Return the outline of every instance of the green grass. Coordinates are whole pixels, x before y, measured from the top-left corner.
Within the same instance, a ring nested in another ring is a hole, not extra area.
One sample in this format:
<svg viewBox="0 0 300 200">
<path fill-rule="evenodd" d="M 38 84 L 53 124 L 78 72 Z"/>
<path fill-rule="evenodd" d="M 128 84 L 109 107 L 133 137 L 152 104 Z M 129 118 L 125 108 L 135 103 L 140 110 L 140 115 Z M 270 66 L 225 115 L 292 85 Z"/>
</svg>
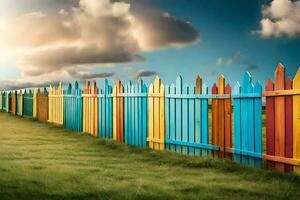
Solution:
<svg viewBox="0 0 300 200">
<path fill-rule="evenodd" d="M 293 174 L 283 174 L 242 166 L 225 159 L 198 158 L 183 156 L 168 152 L 158 152 L 147 149 L 140 149 L 118 144 L 108 140 L 96 139 L 90 136 L 74 132 L 47 124 L 17 117 L 4 113 L 0 113 L 0 198 L 5 200 L 14 199 L 20 200 L 25 199 L 108 199 L 286 199 L 300 199 L 300 178 Z"/>
</svg>

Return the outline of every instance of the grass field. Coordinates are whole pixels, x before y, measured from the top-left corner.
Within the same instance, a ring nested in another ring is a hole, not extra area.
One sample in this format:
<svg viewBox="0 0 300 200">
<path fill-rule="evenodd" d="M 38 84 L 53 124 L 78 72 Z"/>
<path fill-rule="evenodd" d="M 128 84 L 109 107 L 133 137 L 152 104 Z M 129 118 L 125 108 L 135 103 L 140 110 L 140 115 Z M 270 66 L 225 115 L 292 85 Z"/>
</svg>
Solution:
<svg viewBox="0 0 300 200">
<path fill-rule="evenodd" d="M 300 199 L 300 178 L 292 174 L 285 174 L 246 167 L 240 165 L 224 159 L 198 158 L 182 156 L 168 152 L 157 152 L 145 149 L 132 148 L 106 140 L 98 139 L 83 134 L 77 133 L 50 125 L 9 115 L 5 113 L 0 113 L 0 200 L 15 199 L 19 200 L 26 199 L 128 199 L 286 199 Z"/>
</svg>

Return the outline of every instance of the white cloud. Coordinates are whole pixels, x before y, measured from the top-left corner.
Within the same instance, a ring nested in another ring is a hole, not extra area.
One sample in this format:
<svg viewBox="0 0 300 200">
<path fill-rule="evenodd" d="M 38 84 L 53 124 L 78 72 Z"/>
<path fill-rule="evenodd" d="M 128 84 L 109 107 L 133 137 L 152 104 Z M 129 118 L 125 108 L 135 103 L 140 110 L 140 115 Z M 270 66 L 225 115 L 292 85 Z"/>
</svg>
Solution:
<svg viewBox="0 0 300 200">
<path fill-rule="evenodd" d="M 1 40 L 0 43 L 0 50 L 5 51 L 9 49 L 23 51 L 23 56 L 19 59 L 18 64 L 24 76 L 39 76 L 47 73 L 62 72 L 78 67 L 93 66 L 101 64 L 119 63 L 143 61 L 144 59 L 140 54 L 141 52 L 165 48 L 181 47 L 199 41 L 199 34 L 191 24 L 178 19 L 161 11 L 149 9 L 145 12 L 132 11 L 129 3 L 107 0 L 80 0 L 78 4 L 67 7 L 66 6 L 55 11 L 48 12 L 44 10 L 25 13 L 15 18 L 8 19 L 5 24 L 0 27 Z"/>
<path fill-rule="evenodd" d="M 260 36 L 264 38 L 275 37 L 285 36 L 292 37 L 290 38 L 300 36 L 300 1 L 282 0 L 273 0 L 269 5 L 265 5 L 262 9 L 262 13 L 263 17 L 260 22 L 261 29 L 252 32 L 253 34 L 257 34 L 262 35 Z"/>
</svg>

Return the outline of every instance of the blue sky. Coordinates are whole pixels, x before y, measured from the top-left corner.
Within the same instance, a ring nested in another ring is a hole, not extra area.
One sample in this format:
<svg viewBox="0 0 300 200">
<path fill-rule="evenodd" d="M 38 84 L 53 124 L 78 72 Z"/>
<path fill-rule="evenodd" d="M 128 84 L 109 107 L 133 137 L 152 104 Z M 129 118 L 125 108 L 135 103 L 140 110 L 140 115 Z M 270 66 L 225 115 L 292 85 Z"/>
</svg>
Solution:
<svg viewBox="0 0 300 200">
<path fill-rule="evenodd" d="M 243 0 L 222 1 L 216 0 L 207 1 L 203 0 L 143 0 L 141 1 L 125 1 L 132 11 L 134 17 L 144 26 L 143 32 L 139 33 L 157 32 L 154 38 L 161 42 L 159 36 L 166 37 L 178 34 L 178 30 L 185 32 L 183 38 L 175 37 L 157 44 L 153 39 L 138 38 L 142 47 L 137 47 L 132 54 L 137 54 L 144 59 L 130 59 L 130 61 L 105 63 L 98 61 L 91 67 L 86 68 L 73 65 L 64 73 L 64 66 L 58 67 L 51 71 L 39 72 L 34 76 L 28 72 L 28 66 L 18 66 L 20 57 L 14 55 L 0 61 L 0 81 L 4 81 L 35 80 L 39 81 L 50 73 L 55 77 L 57 73 L 62 78 L 66 74 L 68 80 L 82 78 L 81 74 L 92 75 L 103 77 L 103 73 L 110 74 L 112 80 L 119 78 L 126 80 L 142 76 L 148 83 L 153 80 L 156 74 L 160 76 L 166 84 L 174 81 L 179 74 L 183 76 L 184 82 L 193 85 L 196 74 L 200 74 L 210 87 L 221 73 L 232 84 L 241 79 L 246 70 L 250 71 L 254 80 L 259 80 L 263 85 L 268 78 L 273 78 L 273 74 L 277 64 L 281 62 L 286 68 L 286 74 L 293 77 L 300 65 L 300 15 L 300 1 L 292 2 L 288 0 L 253 0 L 249 1 Z M 167 13 L 181 23 L 174 24 L 187 28 L 177 29 L 162 22 L 159 27 L 165 26 L 170 27 L 166 34 L 156 26 L 152 27 L 153 23 L 147 16 L 156 16 L 156 13 Z M 56 3 L 33 4 L 32 8 L 26 4 L 24 13 L 36 12 L 40 9 L 42 13 L 52 10 L 63 8 L 68 13 L 69 0 L 64 5 L 52 5 Z M 298 28 L 289 27 L 285 30 L 279 27 L 272 28 L 271 33 L 267 26 L 262 28 L 261 20 L 266 18 L 271 19 L 274 24 L 279 21 L 298 23 Z M 197 38 L 183 39 L 193 32 L 182 23 L 189 23 L 198 34 Z M 283 14 L 278 11 L 275 2 L 287 12 Z M 22 12 L 22 8 L 11 6 L 10 9 L 15 10 Z M 41 61 L 38 66 L 43 69 L 50 66 L 44 66 Z M 269 14 L 263 14 L 263 5 Z M 71 6 L 77 6 L 72 1 Z M 113 53 L 115 49 L 108 49 Z M 265 7 L 269 7 L 269 12 Z M 156 45 L 150 44 L 151 41 Z"/>
</svg>

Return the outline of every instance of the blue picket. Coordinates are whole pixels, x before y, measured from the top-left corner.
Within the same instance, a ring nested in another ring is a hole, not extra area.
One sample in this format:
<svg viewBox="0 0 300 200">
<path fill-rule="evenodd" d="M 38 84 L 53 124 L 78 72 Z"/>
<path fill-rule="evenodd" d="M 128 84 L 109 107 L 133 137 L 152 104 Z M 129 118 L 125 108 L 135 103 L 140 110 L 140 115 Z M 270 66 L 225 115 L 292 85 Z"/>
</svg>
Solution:
<svg viewBox="0 0 300 200">
<path fill-rule="evenodd" d="M 195 99 L 191 98 L 192 99 L 188 99 L 188 112 L 189 110 L 188 117 L 188 122 L 187 120 L 188 126 L 188 142 L 190 143 L 194 143 L 195 141 Z M 195 155 L 195 148 L 193 147 L 188 147 L 188 154 L 191 155 Z M 194 94 L 194 87 L 192 86 L 190 86 L 188 92 L 188 94 Z"/>
<path fill-rule="evenodd" d="M 71 84 L 68 85 L 68 89 L 64 92 L 64 127 L 67 128 L 80 132 L 82 131 L 83 121 L 82 114 L 83 110 L 82 99 L 82 92 L 77 81 L 76 80 L 73 90 Z"/>
<path fill-rule="evenodd" d="M 173 141 L 177 140 L 176 139 L 176 132 L 175 134 L 176 128 L 176 123 L 175 106 L 175 98 L 170 98 L 170 129 L 170 139 Z M 170 87 L 170 94 L 175 95 L 176 89 L 175 85 L 172 83 Z M 176 149 L 176 145 L 172 144 L 170 144 L 170 150 L 175 151 Z M 167 141 L 166 142 L 167 144 Z"/>
<path fill-rule="evenodd" d="M 181 98 L 177 98 L 175 99 L 176 113 L 176 124 L 175 122 L 176 128 L 175 127 L 176 134 L 176 141 L 181 141 L 182 137 L 182 100 Z M 178 95 L 182 94 L 182 77 L 180 76 L 178 76 L 176 80 L 176 88 L 175 92 L 177 96 Z M 182 146 L 180 145 L 176 145 L 176 152 L 182 153 Z"/>
<path fill-rule="evenodd" d="M 209 99 L 205 98 L 201 100 L 201 142 L 202 144 L 209 145 L 209 133 L 208 129 L 209 125 L 208 116 L 208 100 Z M 208 87 L 204 84 L 203 83 L 202 90 L 202 95 L 208 95 Z M 201 150 L 201 151 L 203 155 L 208 155 L 209 151 L 206 149 Z"/>
<path fill-rule="evenodd" d="M 262 121 L 261 112 L 261 100 L 262 88 L 259 82 L 255 84 L 255 87 L 252 83 L 252 79 L 250 73 L 246 72 L 243 78 L 243 82 L 241 88 L 238 82 L 236 85 L 233 93 L 234 103 L 234 159 L 239 162 L 243 164 L 257 165 L 257 166 L 261 165 L 262 149 L 262 134 L 261 125 Z"/>
<path fill-rule="evenodd" d="M 188 108 L 188 99 L 184 98 L 183 100 L 182 98 L 182 126 L 181 141 L 186 142 L 188 142 L 188 125 L 189 121 L 188 116 L 189 109 Z M 188 94 L 188 93 L 189 88 L 186 86 L 183 87 L 182 88 L 182 94 Z M 187 154 L 188 153 L 187 148 L 186 146 L 182 146 L 182 152 L 183 154 Z M 191 123 L 193 123 L 192 121 Z"/>
<path fill-rule="evenodd" d="M 143 81 L 140 79 L 137 84 L 132 84 L 130 81 L 125 87 L 125 91 L 123 95 L 124 97 L 124 106 L 125 114 L 124 133 L 125 143 L 129 145 L 141 147 L 146 147 L 147 143 L 147 113 L 147 88 Z"/>
<path fill-rule="evenodd" d="M 165 137 L 166 139 L 170 139 L 170 98 L 165 98 Z M 165 96 L 169 95 L 170 93 L 170 87 L 167 85 L 165 85 Z M 165 143 L 165 147 L 166 149 L 170 149 L 170 145 L 169 143 Z"/>
<path fill-rule="evenodd" d="M 100 85 L 105 85 L 99 90 L 98 99 L 98 136 L 102 138 L 107 138 L 111 139 L 113 135 L 112 122 L 112 112 L 113 114 L 112 107 L 112 88 L 109 84 L 107 79 L 105 79 L 103 84 L 97 84 Z"/>
</svg>

